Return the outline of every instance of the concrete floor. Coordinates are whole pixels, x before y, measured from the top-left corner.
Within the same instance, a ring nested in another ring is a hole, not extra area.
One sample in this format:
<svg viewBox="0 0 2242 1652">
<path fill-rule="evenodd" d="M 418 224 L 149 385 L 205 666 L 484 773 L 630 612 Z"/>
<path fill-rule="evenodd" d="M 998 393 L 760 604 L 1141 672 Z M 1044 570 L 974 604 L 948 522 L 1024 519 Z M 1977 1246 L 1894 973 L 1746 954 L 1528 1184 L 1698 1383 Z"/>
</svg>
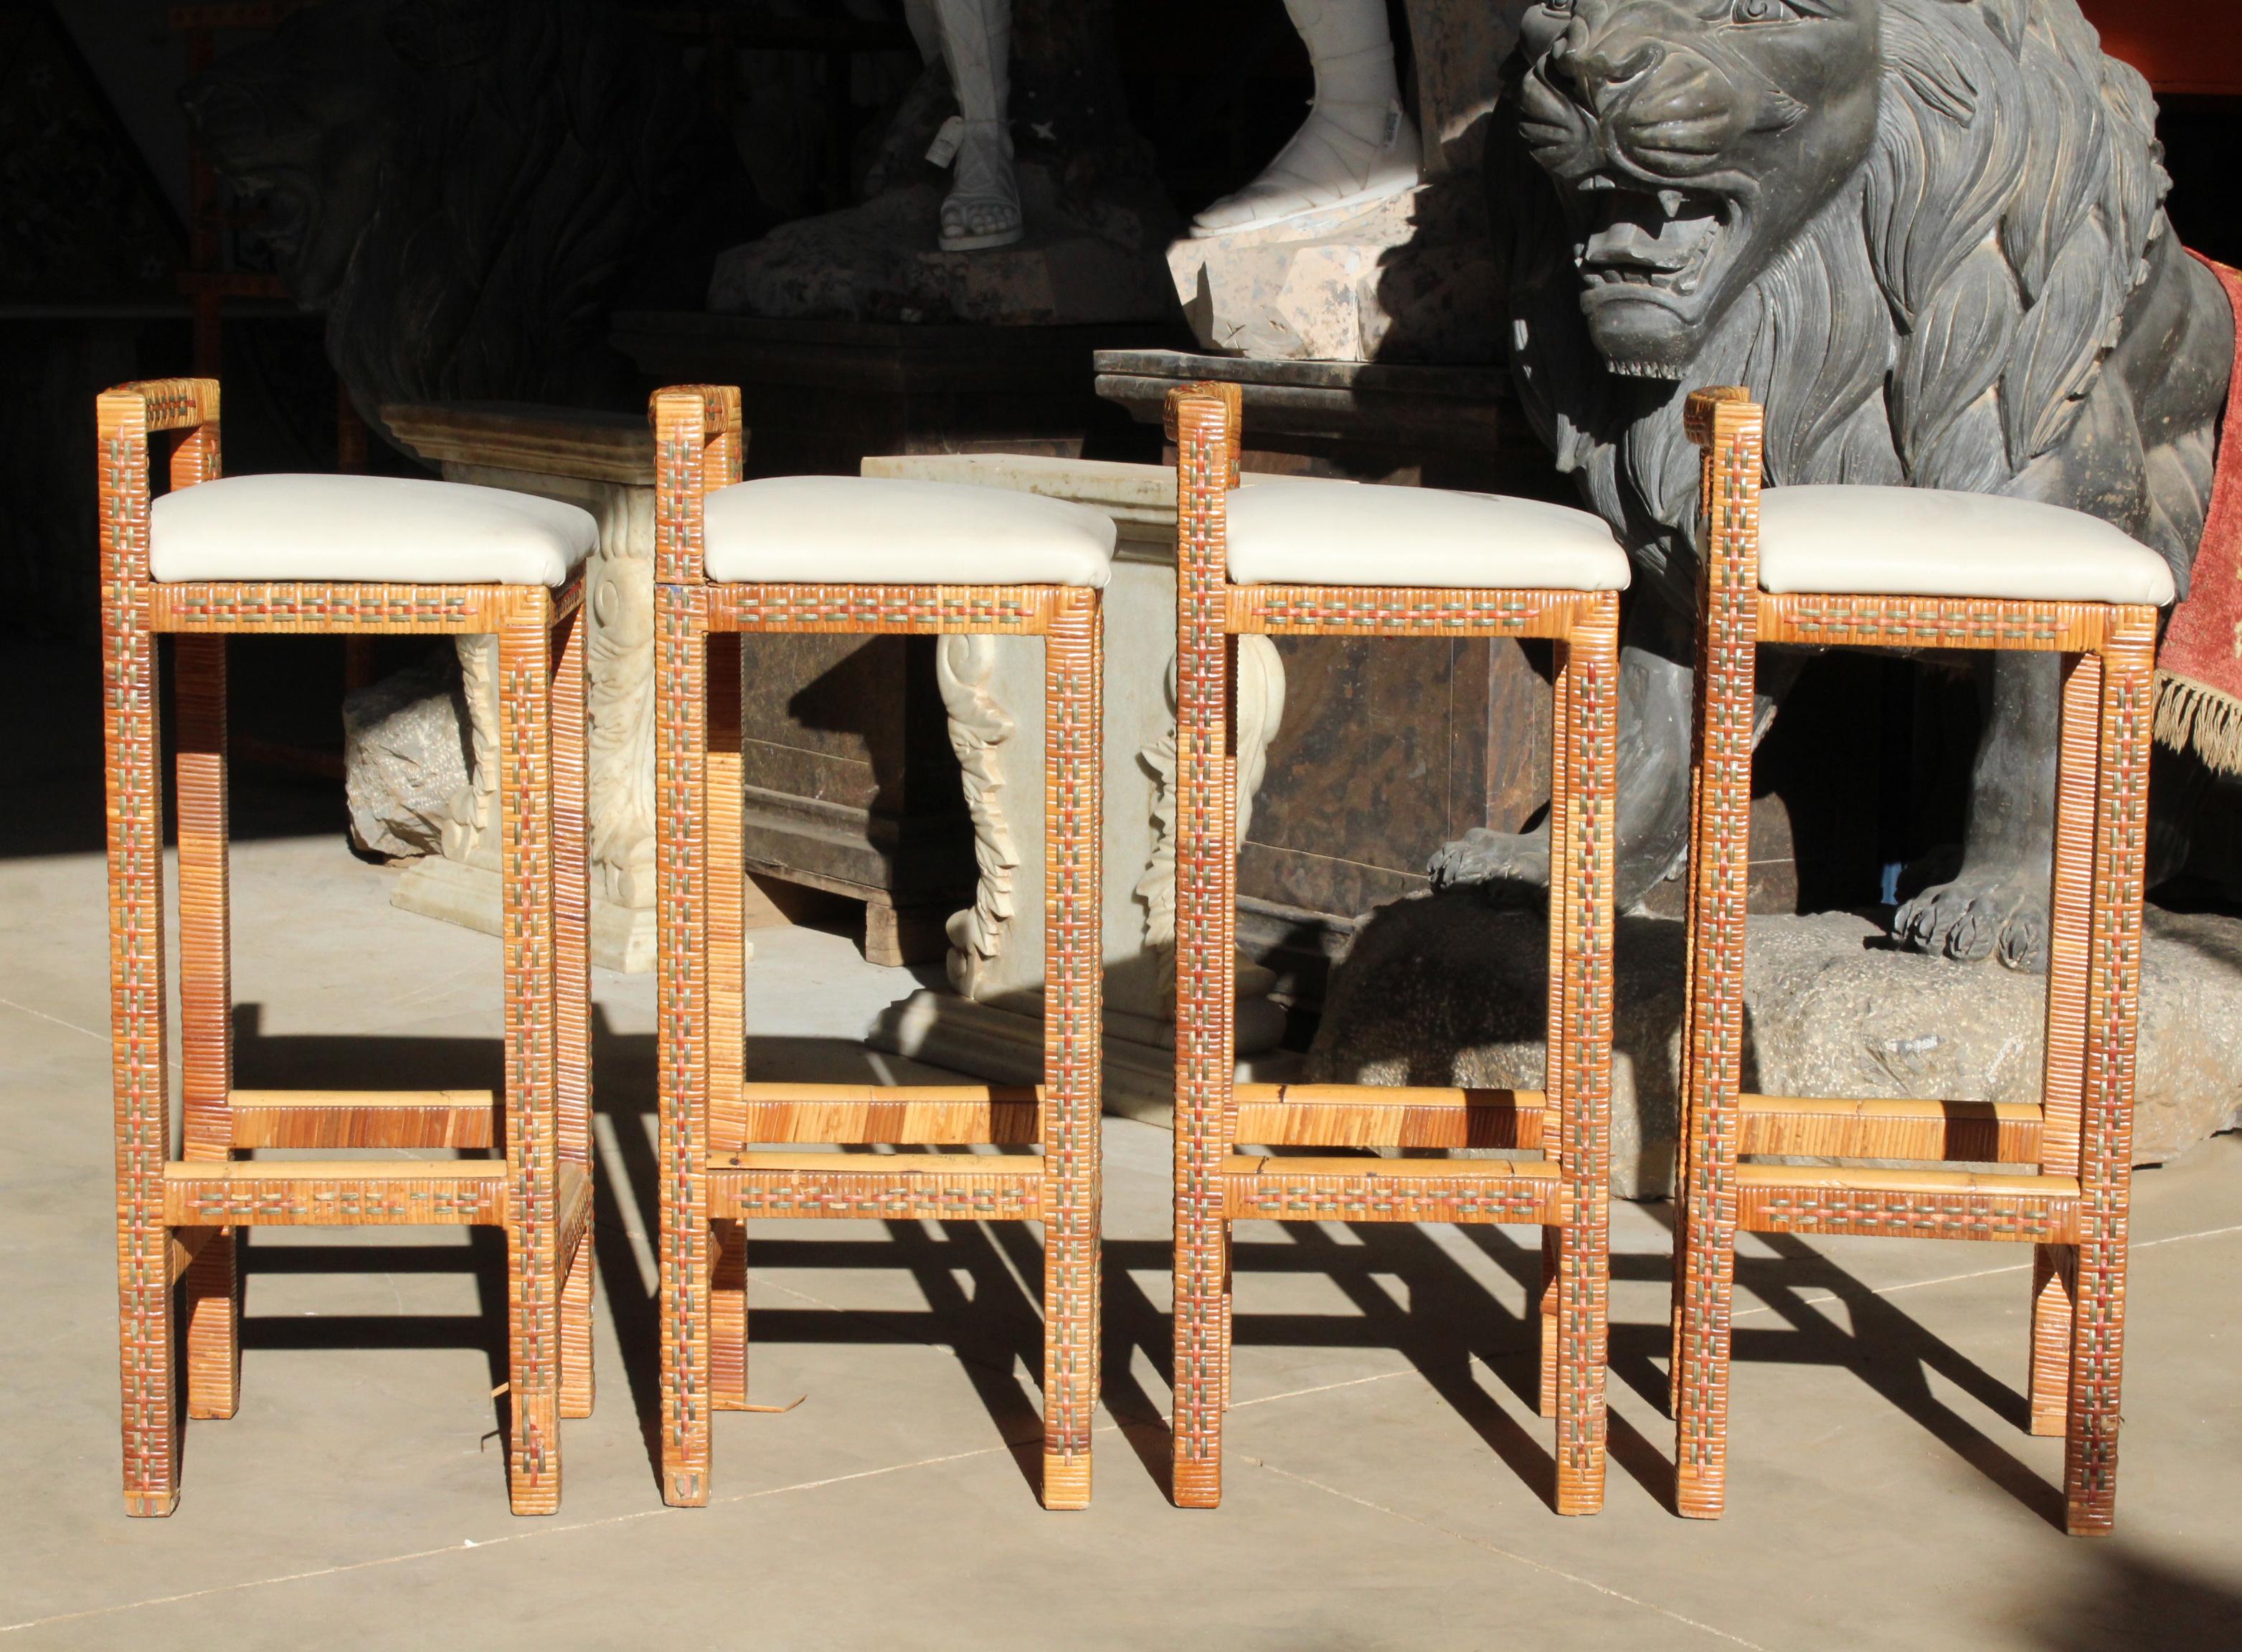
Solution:
<svg viewBox="0 0 2242 1652">
<path fill-rule="evenodd" d="M 1183 1514 L 1165 1498 L 1167 1134 L 1138 1123 L 1108 1122 L 1106 1408 L 1091 1511 L 1046 1515 L 1032 1495 L 1038 1245 L 1031 1230 L 869 1224 L 761 1225 L 752 1247 L 755 1398 L 798 1408 L 717 1419 L 713 1507 L 663 1508 L 648 1448 L 654 1414 L 652 980 L 599 977 L 599 1413 L 567 1428 L 564 1511 L 535 1522 L 507 1515 L 490 1388 L 504 1376 L 498 1247 L 450 1233 L 266 1231 L 251 1247 L 245 1400 L 238 1419 L 188 1428 L 182 1502 L 168 1521 L 127 1520 L 118 1483 L 103 873 L 97 853 L 0 859 L 0 1244 L 10 1331 L 0 1364 L 0 1629 L 30 1645 L 609 1647 L 661 1638 L 681 1646 L 1384 1648 L 2242 1648 L 2242 1407 L 2234 1281 L 2242 1272 L 2242 1139 L 2225 1138 L 2138 1181 L 2120 1536 L 2081 1543 L 2057 1530 L 2060 1444 L 2021 1434 L 2026 1255 L 2004 1247 L 1750 1240 L 1740 1271 L 1731 1515 L 1704 1525 L 1668 1513 L 1671 1432 L 1661 1415 L 1668 1210 L 1618 1207 L 1608 1507 L 1593 1520 L 1549 1513 L 1548 1428 L 1533 1415 L 1525 1286 L 1538 1264 L 1530 1232 L 1248 1226 L 1238 1254 L 1239 1347 L 1224 1508 Z M 495 1064 L 497 943 L 389 909 L 389 879 L 326 835 L 248 841 L 236 853 L 242 1081 L 288 1082 L 475 1082 Z M 769 1076 L 894 1075 L 853 1044 L 872 1013 L 916 985 L 824 932 L 794 928 L 757 936 L 752 1067 Z"/>
</svg>

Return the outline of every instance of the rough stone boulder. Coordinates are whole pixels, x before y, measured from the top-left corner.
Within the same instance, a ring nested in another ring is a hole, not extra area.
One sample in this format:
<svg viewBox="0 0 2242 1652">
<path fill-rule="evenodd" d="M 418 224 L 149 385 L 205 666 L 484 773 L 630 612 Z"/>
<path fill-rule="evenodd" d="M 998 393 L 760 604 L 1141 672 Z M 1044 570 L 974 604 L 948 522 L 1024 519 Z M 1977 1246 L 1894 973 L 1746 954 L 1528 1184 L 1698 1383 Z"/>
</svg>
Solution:
<svg viewBox="0 0 2242 1652">
<path fill-rule="evenodd" d="M 397 859 L 440 853 L 442 827 L 455 797 L 467 786 L 470 770 L 468 719 L 456 653 L 447 641 L 420 662 L 350 695 L 344 703 L 346 786 L 352 840 L 364 851 Z"/>
<path fill-rule="evenodd" d="M 2038 1100 L 2046 980 L 1988 964 L 1966 966 L 1895 949 L 1876 922 L 1841 913 L 1751 920 L 1747 965 L 1744 1087 L 1762 1094 L 2017 1101 Z M 1311 1081 L 1541 1088 L 1547 930 L 1540 913 L 1493 909 L 1469 889 L 1393 903 L 1366 924 L 1334 982 L 1306 1074 Z M 2242 918 L 2149 910 L 2136 1101 L 2135 1162 L 2155 1164 L 2242 1121 Z M 1619 922 L 1612 1151 L 1614 1191 L 1627 1198 L 1658 1198 L 1671 1193 L 1683 991 L 1682 927 L 1676 920 L 1632 916 Z"/>
</svg>

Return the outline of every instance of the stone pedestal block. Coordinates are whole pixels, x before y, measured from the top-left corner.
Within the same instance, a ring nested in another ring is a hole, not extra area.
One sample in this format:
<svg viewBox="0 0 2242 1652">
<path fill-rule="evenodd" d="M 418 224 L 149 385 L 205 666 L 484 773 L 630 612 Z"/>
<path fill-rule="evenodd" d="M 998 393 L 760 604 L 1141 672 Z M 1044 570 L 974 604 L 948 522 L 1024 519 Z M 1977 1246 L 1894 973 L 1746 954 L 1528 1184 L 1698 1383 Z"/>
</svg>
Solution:
<svg viewBox="0 0 2242 1652">
<path fill-rule="evenodd" d="M 1260 360 L 1416 361 L 1453 366 L 1498 361 L 1502 313 L 1479 191 L 1436 183 L 1355 207 L 1336 208 L 1238 234 L 1179 240 L 1168 248 L 1168 266 L 1186 319 L 1203 347 Z"/>
</svg>

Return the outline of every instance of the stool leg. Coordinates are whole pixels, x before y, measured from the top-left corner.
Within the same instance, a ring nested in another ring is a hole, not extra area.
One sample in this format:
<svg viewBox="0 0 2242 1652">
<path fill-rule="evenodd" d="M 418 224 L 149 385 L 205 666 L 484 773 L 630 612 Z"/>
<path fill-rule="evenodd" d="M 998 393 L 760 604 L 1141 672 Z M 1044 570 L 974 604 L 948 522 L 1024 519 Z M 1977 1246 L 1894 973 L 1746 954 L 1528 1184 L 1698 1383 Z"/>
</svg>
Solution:
<svg viewBox="0 0 2242 1652">
<path fill-rule="evenodd" d="M 708 973 L 704 805 L 707 794 L 708 652 L 701 590 L 664 584 L 656 589 L 656 807 L 659 948 L 659 1150 L 661 1201 L 660 1241 L 663 1499 L 671 1505 L 701 1506 L 708 1500 L 710 1417 L 709 1233 L 706 1179 Z"/>
<path fill-rule="evenodd" d="M 1569 704 L 1563 727 L 1567 819 L 1561 840 L 1564 859 L 1552 859 L 1551 923 L 1561 940 L 1561 973 L 1552 987 L 1562 1004 L 1561 1068 L 1552 1075 L 1571 1211 L 1561 1234 L 1555 1319 L 1547 1328 L 1556 1329 L 1557 1508 L 1560 1514 L 1592 1515 L 1602 1508 L 1607 1440 L 1606 1376 L 1608 1346 L 1608 1152 L 1613 979 L 1615 743 L 1618 685 L 1616 599 L 1610 599 L 1597 620 L 1578 625 L 1567 644 L 1561 687 Z"/>
<path fill-rule="evenodd" d="M 1567 924 L 1573 910 L 1571 883 L 1574 766 L 1569 732 L 1574 696 L 1571 691 L 1573 650 L 1561 639 L 1554 647 L 1552 727 L 1548 825 L 1550 873 L 1545 983 L 1545 1154 L 1562 1167 L 1569 1142 L 1564 1103 L 1567 1094 L 1567 975 L 1572 940 Z M 1545 1226 L 1541 1231 L 1541 1272 L 1538 1287 L 1536 1329 L 1541 1339 L 1537 1411 L 1553 1421 L 1560 1415 L 1560 1287 L 1567 1250 L 1562 1226 Z"/>
<path fill-rule="evenodd" d="M 1539 1373 L 1536 1394 L 1538 1415 L 1552 1421 L 1558 1415 L 1558 1281 L 1562 1264 L 1564 1228 L 1547 1225 L 1541 1228 L 1541 1272 L 1536 1287 L 1533 1316 L 1539 1338 Z M 1547 1127 L 1556 1128 L 1554 1120 Z"/>
<path fill-rule="evenodd" d="M 104 592 L 104 644 L 113 1081 L 117 1152 L 119 1314 L 124 1489 L 128 1515 L 167 1515 L 177 1504 L 179 1466 L 170 1234 L 164 1224 L 164 1167 L 170 1153 L 163 927 L 164 905 L 156 639 L 147 627 L 144 588 L 114 579 Z"/>
<path fill-rule="evenodd" d="M 2119 1423 L 2133 1097 L 2141 961 L 2141 928 L 2148 821 L 2147 768 L 2154 712 L 2154 616 L 2145 609 L 2123 610 L 2105 649 L 2100 726 L 2101 774 L 2098 794 L 2091 961 L 2088 980 L 2084 1087 L 2080 1123 L 2080 1228 L 2071 1345 L 2064 1478 L 2068 1528 L 2073 1535 L 2106 1535 L 2113 1528 Z"/>
<path fill-rule="evenodd" d="M 1045 638 L 1045 732 L 1046 953 L 1044 1004 L 1045 1120 L 1044 1329 L 1043 1503 L 1053 1509 L 1086 1508 L 1091 1491 L 1091 1433 L 1099 1382 L 1100 1143 L 1102 1088 L 1102 608 L 1096 591 L 1063 590 Z"/>
<path fill-rule="evenodd" d="M 743 1410 L 748 1404 L 748 1359 L 747 1233 L 745 1222 L 722 1219 L 709 1223 L 713 1256 L 710 1283 L 709 1331 L 709 1389 L 713 1408 L 719 1410 Z"/>
<path fill-rule="evenodd" d="M 728 632 L 709 639 L 705 812 L 708 1016 L 706 1060 L 709 1098 L 736 1097 L 744 1079 L 744 881 L 742 713 L 743 638 Z M 714 1223 L 709 1318 L 711 1403 L 715 1409 L 738 1409 L 748 1405 L 746 1230 L 742 1222 Z"/>
<path fill-rule="evenodd" d="M 593 1172 L 590 1124 L 591 1072 L 588 936 L 589 896 L 587 785 L 587 675 L 584 617 L 581 607 L 560 618 L 549 638 L 554 901 L 556 1140 L 559 1162 L 581 1171 L 588 1196 Z M 590 1416 L 595 1402 L 593 1334 L 596 1254 L 588 1217 L 570 1255 L 561 1257 L 559 1415 L 564 1419 Z"/>
<path fill-rule="evenodd" d="M 225 636 L 179 635 L 173 645 L 180 935 L 182 1094 L 185 1158 L 196 1162 L 224 1161 L 232 1157 L 230 934 L 226 773 L 227 661 Z M 213 1232 L 189 1267 L 185 1281 L 187 1415 L 192 1419 L 232 1417 L 238 1402 L 240 1289 L 235 1229 Z"/>
<path fill-rule="evenodd" d="M 1736 1210 L 1737 1100 L 1742 1073 L 1752 745 L 1755 726 L 1757 602 L 1755 526 L 1762 465 L 1756 428 L 1730 428 L 1723 422 L 1704 465 L 1703 494 L 1713 505 L 1701 593 L 1694 761 L 1695 813 L 1691 848 L 1684 1118 L 1679 1331 L 1671 1379 L 1676 1423 L 1676 1508 L 1685 1517 L 1717 1518 L 1723 1509 Z"/>
<path fill-rule="evenodd" d="M 500 632 L 498 703 L 500 843 L 506 982 L 509 1294 L 509 1491 L 514 1513 L 525 1515 L 556 1512 L 560 1495 L 559 1351 L 562 1276 L 557 1251 L 557 1182 L 554 870 L 547 595 L 538 591 L 529 615 L 514 615 Z"/>
<path fill-rule="evenodd" d="M 2067 656 L 2064 663 L 2050 929 L 2050 968 L 2044 1044 L 2042 1174 L 2078 1177 L 2082 1091 L 2084 1080 L 2088 981 L 2091 966 L 2104 670 L 2100 655 Z M 2066 1433 L 2078 1254 L 2075 1246 L 2036 1246 L 2031 1290 L 2032 1317 L 2028 1380 L 2030 1432 L 2058 1438 Z"/>
<path fill-rule="evenodd" d="M 1222 632 L 1218 605 L 1205 614 L 1188 615 L 1179 644 L 1176 840 L 1176 993 L 1178 1073 L 1174 1297 L 1172 1496 L 1182 1508 L 1215 1508 L 1221 1500 L 1222 1416 L 1229 1398 L 1232 1349 L 1231 1272 L 1223 1170 L 1234 1075 L 1236 779 L 1229 739 L 1235 642 Z"/>
</svg>

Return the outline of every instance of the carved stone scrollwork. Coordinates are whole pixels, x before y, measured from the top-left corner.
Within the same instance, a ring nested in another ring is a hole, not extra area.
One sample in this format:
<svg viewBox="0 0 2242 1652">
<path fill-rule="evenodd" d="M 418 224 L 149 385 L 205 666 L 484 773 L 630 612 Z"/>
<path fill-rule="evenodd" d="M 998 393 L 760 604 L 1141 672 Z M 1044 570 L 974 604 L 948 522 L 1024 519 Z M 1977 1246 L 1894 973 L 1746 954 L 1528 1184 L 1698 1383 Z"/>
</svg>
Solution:
<svg viewBox="0 0 2242 1652">
<path fill-rule="evenodd" d="M 947 975 L 953 987 L 968 999 L 976 998 L 1002 951 L 1014 915 L 1014 880 L 1021 858 L 1005 812 L 1004 785 L 998 750 L 1015 737 L 1017 725 L 989 692 L 997 662 L 997 644 L 991 636 L 943 636 L 936 653 L 936 680 L 949 715 L 950 740 L 960 763 L 966 800 L 974 831 L 977 876 L 975 903 L 951 916 L 946 928 L 951 948 L 947 960 Z"/>
<path fill-rule="evenodd" d="M 1237 817 L 1238 839 L 1242 843 L 1251 826 L 1253 799 L 1265 772 L 1268 748 L 1282 722 L 1285 688 L 1283 662 L 1272 638 L 1251 633 L 1239 638 L 1236 658 Z M 1174 785 L 1176 765 L 1176 737 L 1172 721 L 1164 737 L 1142 750 L 1140 759 L 1153 775 L 1154 842 L 1150 863 L 1133 892 L 1144 905 L 1144 945 L 1164 955 L 1164 968 L 1171 979 L 1175 926 Z M 1171 716 L 1176 704 L 1175 665 L 1171 659 L 1166 675 L 1166 696 Z"/>
</svg>

